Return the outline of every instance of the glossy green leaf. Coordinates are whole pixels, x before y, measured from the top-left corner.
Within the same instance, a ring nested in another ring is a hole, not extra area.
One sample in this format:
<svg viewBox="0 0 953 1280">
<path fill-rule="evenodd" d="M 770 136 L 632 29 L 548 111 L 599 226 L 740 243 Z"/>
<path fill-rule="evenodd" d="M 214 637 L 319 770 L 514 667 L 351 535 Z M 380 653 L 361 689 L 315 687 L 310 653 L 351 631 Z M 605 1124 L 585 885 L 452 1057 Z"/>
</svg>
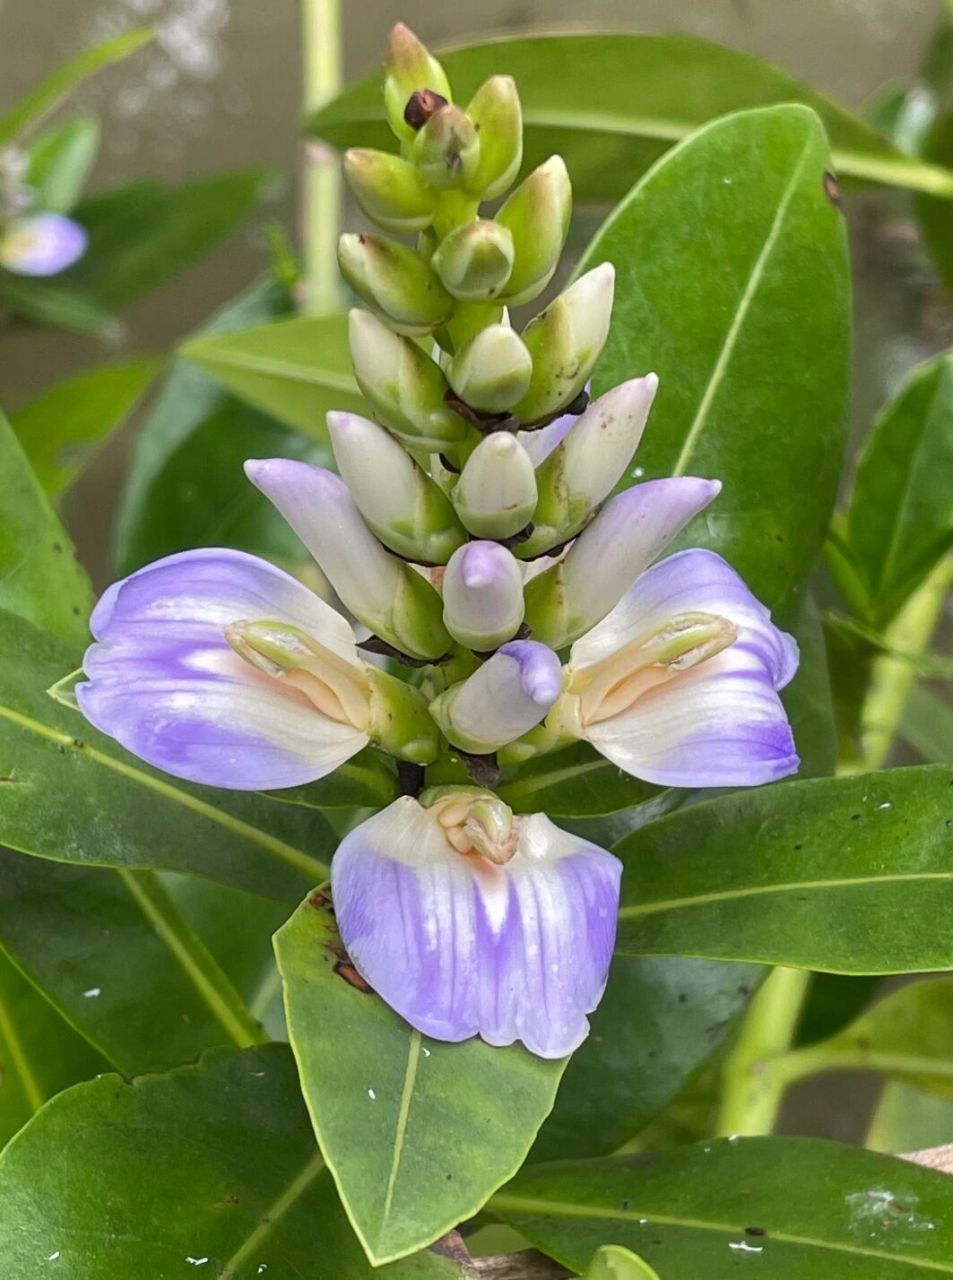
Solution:
<svg viewBox="0 0 953 1280">
<path fill-rule="evenodd" d="M 401 794 L 394 759 L 372 748 L 366 748 L 326 777 L 312 783 L 268 793 L 275 800 L 311 808 L 384 807 Z"/>
<path fill-rule="evenodd" d="M 165 1068 L 196 1058 L 207 1047 L 224 1044 L 248 1045 L 262 1041 L 262 1032 L 225 975 L 157 879 L 150 873 L 79 868 L 6 852 L 0 853 L 0 949 L 46 996 L 68 1022 L 126 1076 Z"/>
<path fill-rule="evenodd" d="M 899 730 L 900 736 L 928 762 L 953 763 L 953 709 L 940 693 L 931 690 L 918 683 L 914 685 L 907 699 L 901 719 Z"/>
<path fill-rule="evenodd" d="M 140 358 L 96 367 L 67 379 L 45 392 L 12 415 L 11 424 L 39 482 L 48 495 L 56 497 L 74 481 L 113 432 L 122 425 L 161 367 L 160 360 Z"/>
<path fill-rule="evenodd" d="M 229 792 L 186 784 L 147 766 L 91 727 L 78 712 L 53 700 L 45 691 L 77 664 L 77 651 L 13 615 L 0 614 L 0 780 L 0 843 L 29 854 L 77 864 L 143 869 L 154 868 L 189 872 L 284 901 L 298 901 L 303 891 L 327 878 L 326 859 L 334 845 L 334 833 L 319 813 L 253 793 Z"/>
<path fill-rule="evenodd" d="M 838 484 L 847 424 L 850 292 L 843 220 L 825 185 L 831 156 L 817 116 L 801 106 L 785 106 L 735 115 L 708 125 L 669 153 L 615 210 L 587 251 L 579 270 L 610 260 L 617 271 L 613 325 L 594 380 L 597 393 L 653 368 L 660 376 L 660 387 L 637 459 L 639 476 L 696 475 L 720 478 L 724 487 L 717 501 L 683 536 L 683 545 L 706 545 L 722 553 L 769 606 L 781 603 L 801 583 L 822 545 Z"/>
<path fill-rule="evenodd" d="M 314 1129 L 350 1219 L 372 1261 L 379 1265 L 421 1248 L 477 1212 L 492 1193 L 519 1168 L 551 1104 L 566 1061 L 545 1061 L 516 1046 L 495 1049 L 476 1038 L 456 1045 L 430 1040 L 411 1028 L 376 995 L 352 983 L 335 925 L 323 898 L 308 899 L 276 937 L 276 953 L 284 982 L 289 1031 Z"/>
<path fill-rule="evenodd" d="M 504 800 L 518 812 L 546 812 L 552 817 L 589 817 L 611 813 L 649 800 L 658 793 L 658 789 L 623 772 L 584 742 L 556 752 L 535 758 L 507 773 L 497 790 Z"/>
<path fill-rule="evenodd" d="M 100 133 L 98 120 L 94 117 L 80 117 L 68 121 L 47 131 L 27 149 L 27 162 L 26 183 L 36 194 L 36 207 L 45 211 L 69 212 L 79 196 L 97 153 Z"/>
<path fill-rule="evenodd" d="M 746 1271 L 779 1280 L 909 1280 L 953 1274 L 953 1178 L 868 1151 L 821 1141 L 795 1138 L 750 1138 L 693 1145 L 658 1157 L 632 1157 L 543 1166 L 525 1171 L 492 1201 L 492 1211 L 573 1270 L 582 1271 L 597 1247 L 610 1243 L 634 1249 L 665 1276 L 731 1280 Z"/>
<path fill-rule="evenodd" d="M 90 235 L 87 251 L 77 263 L 58 277 L 60 286 L 89 296 L 108 308 L 125 306 L 137 297 L 178 274 L 232 233 L 253 211 L 265 192 L 270 177 L 260 169 L 193 180 L 171 188 L 146 179 L 82 201 L 72 213 Z"/>
<path fill-rule="evenodd" d="M 703 1065 L 717 1052 L 730 1034 L 762 977 L 761 967 L 669 957 L 640 957 L 617 955 L 612 963 L 606 993 L 591 1020 L 591 1034 L 570 1060 L 550 1116 L 546 1120 L 531 1154 L 533 1162 L 610 1154 L 639 1132 L 674 1099 Z"/>
<path fill-rule="evenodd" d="M 953 469 L 953 356 L 941 356 L 918 368 L 876 422 L 859 461 L 844 533 L 853 562 L 863 575 L 868 601 L 868 618 L 879 627 L 887 623 L 953 544 L 953 488 L 948 481 Z"/>
<path fill-rule="evenodd" d="M 285 319 L 236 333 L 202 335 L 186 342 L 180 349 L 182 355 L 199 366 L 214 379 L 251 404 L 316 439 L 326 441 L 325 414 L 332 409 L 357 412 L 367 411 L 353 378 L 345 313 Z"/>
<path fill-rule="evenodd" d="M 93 336 L 114 342 L 123 336 L 123 327 L 109 310 L 88 294 L 40 279 L 7 276 L 0 283 L 0 293 L 4 306 L 21 319 L 35 325 L 54 328 L 77 334 Z"/>
<path fill-rule="evenodd" d="M 0 955 L 0 1149 L 28 1121 L 49 1097 L 72 1084 L 89 1078 L 106 1068 L 105 1062 L 63 1019 L 49 1003 L 16 969 L 6 958 Z"/>
<path fill-rule="evenodd" d="M 242 1051 L 217 1049 L 197 1064 L 128 1084 L 113 1074 L 74 1088 L 54 1099 L 0 1155 L 0 1254 L 15 1280 L 121 1280 L 203 1275 L 221 1280 L 373 1280 L 457 1280 L 461 1269 L 452 1261 L 427 1253 L 379 1272 L 371 1269 L 338 1203 L 331 1178 L 315 1148 L 288 1047 L 276 1045 Z"/>
<path fill-rule="evenodd" d="M 120 509 L 118 548 L 119 570 L 125 574 L 159 557 L 196 546 L 223 544 L 285 560 L 302 559 L 302 546 L 284 522 L 245 479 L 241 465 L 250 456 L 300 456 L 314 446 L 226 394 L 196 367 L 176 361 L 137 439 L 135 455 Z M 259 282 L 216 315 L 209 324 L 210 331 L 241 329 L 287 310 L 290 304 L 286 290 L 271 280 Z"/>
<path fill-rule="evenodd" d="M 884 973 L 953 968 L 953 941 L 945 930 L 920 927 L 923 920 L 943 918 L 947 905 L 953 906 L 953 769 L 939 765 L 897 769 L 877 774 L 788 782 L 727 796 L 678 811 L 633 833 L 614 850 L 626 862 L 617 948 L 622 954 L 669 954 L 767 962 L 841 973 Z"/>
<path fill-rule="evenodd" d="M 0 581 L 0 609 L 20 616 L 76 643 L 86 635 L 86 620 L 91 604 L 91 591 L 87 577 L 75 559 L 73 548 L 60 522 L 44 494 L 10 425 L 0 414 Z"/>
<path fill-rule="evenodd" d="M 658 1274 L 652 1267 L 629 1250 L 609 1244 L 598 1250 L 585 1275 L 585 1280 L 659 1280 Z"/>
<path fill-rule="evenodd" d="M 813 976 L 796 1029 L 796 1043 L 808 1044 L 825 1039 L 846 1027 L 869 1005 L 882 981 L 878 976 L 853 976 L 825 973 L 818 973 Z"/>
<path fill-rule="evenodd" d="M 865 1140 L 865 1145 L 874 1150 L 894 1153 L 911 1152 L 953 1142 L 953 1100 L 899 1080 L 889 1080 L 878 1100 Z"/>
<path fill-rule="evenodd" d="M 953 197 L 953 176 L 947 170 L 901 155 L 861 119 L 762 61 L 690 36 L 654 36 L 614 33 L 597 35 L 565 34 L 486 42 L 440 55 L 459 101 L 465 102 L 485 79 L 496 74 L 513 74 L 519 87 L 526 130 L 525 166 L 534 166 L 555 152 L 565 156 L 578 198 L 613 201 L 668 147 L 711 119 L 739 110 L 800 101 L 818 112 L 832 139 L 838 171 L 857 177 Z M 345 89 L 310 118 L 309 131 L 339 147 L 368 146 L 392 149 L 394 140 L 384 121 L 380 75 L 373 75 Z"/>
<path fill-rule="evenodd" d="M 79 83 L 108 65 L 126 58 L 151 40 L 154 34 L 152 28 L 139 26 L 83 51 L 63 64 L 18 102 L 0 120 L 0 146 L 14 141 L 26 128 L 37 126 Z"/>
</svg>

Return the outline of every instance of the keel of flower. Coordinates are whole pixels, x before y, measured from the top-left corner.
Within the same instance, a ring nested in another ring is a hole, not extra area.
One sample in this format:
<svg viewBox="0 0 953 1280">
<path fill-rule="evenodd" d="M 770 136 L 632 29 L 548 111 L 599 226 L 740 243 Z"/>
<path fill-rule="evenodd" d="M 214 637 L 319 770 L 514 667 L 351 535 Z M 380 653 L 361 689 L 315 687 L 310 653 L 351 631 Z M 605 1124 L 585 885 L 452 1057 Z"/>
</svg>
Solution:
<svg viewBox="0 0 953 1280">
<path fill-rule="evenodd" d="M 463 790 L 422 797 L 429 807 L 405 796 L 346 836 L 332 862 L 332 890 L 341 937 L 356 968 L 381 997 L 418 1030 L 439 1040 L 458 1041 L 478 1035 L 494 1046 L 520 1041 L 540 1057 L 557 1058 L 572 1052 L 588 1034 L 588 1017 L 601 998 L 614 945 L 621 865 L 613 855 L 560 829 L 542 814 L 515 816 L 491 793 Z"/>
</svg>

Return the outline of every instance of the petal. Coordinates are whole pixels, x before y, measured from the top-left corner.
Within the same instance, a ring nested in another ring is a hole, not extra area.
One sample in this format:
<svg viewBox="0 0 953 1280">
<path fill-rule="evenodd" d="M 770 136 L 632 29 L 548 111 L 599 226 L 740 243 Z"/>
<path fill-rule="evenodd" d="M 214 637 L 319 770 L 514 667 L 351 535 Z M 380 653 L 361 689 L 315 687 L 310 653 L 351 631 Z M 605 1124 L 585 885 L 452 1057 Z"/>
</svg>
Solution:
<svg viewBox="0 0 953 1280">
<path fill-rule="evenodd" d="M 518 739 L 541 722 L 559 697 L 562 687 L 562 669 L 558 656 L 544 644 L 525 640 L 506 643 L 471 675 L 439 697 L 431 706 L 431 712 L 451 742 L 467 752 L 490 753 Z"/>
<path fill-rule="evenodd" d="M 640 696 L 628 711 L 588 727 L 586 737 L 599 752 L 627 773 L 657 785 L 676 787 L 733 787 L 760 785 L 796 772 L 799 762 L 787 717 L 768 671 L 754 649 L 737 642 L 722 653 Z"/>
<path fill-rule="evenodd" d="M 260 559 L 231 550 L 200 550 L 169 556 L 109 588 L 95 609 L 90 625 L 96 639 L 83 660 L 88 681 L 77 686 L 77 700 L 89 720 L 132 752 L 166 772 L 196 782 L 242 790 L 275 788 L 300 784 L 324 776 L 368 743 L 366 734 L 325 717 L 301 693 L 259 673 L 230 649 L 223 627 L 239 620 L 272 619 L 298 625 L 345 661 L 360 669 L 353 634 L 343 618 L 295 579 Z"/>
<path fill-rule="evenodd" d="M 42 213 L 15 221 L 0 244 L 0 265 L 17 274 L 41 277 L 55 275 L 73 264 L 84 253 L 87 243 L 87 234 L 79 224 L 64 215 L 56 213 Z"/>
<path fill-rule="evenodd" d="M 542 814 L 516 820 L 523 824 L 517 853 L 504 867 L 454 852 L 432 814 L 406 796 L 360 826 L 343 840 L 332 863 L 332 892 L 343 941 L 355 966 L 384 1000 L 417 1029 L 433 1038 L 457 1042 L 479 1034 L 492 1045 L 508 1045 L 519 1039 L 532 1052 L 551 1059 L 571 1053 L 588 1034 L 587 1016 L 601 999 L 614 945 L 621 865 L 613 855 L 556 827 Z"/>
<path fill-rule="evenodd" d="M 578 671 L 607 657 L 640 635 L 655 630 L 679 613 L 702 612 L 725 617 L 736 625 L 739 635 L 731 650 L 747 649 L 757 654 L 775 689 L 783 688 L 797 671 L 798 653 L 795 639 L 772 624 L 770 611 L 756 599 L 739 576 L 716 552 L 695 548 L 670 556 L 641 575 L 608 616 L 572 646 L 571 666 Z"/>
</svg>

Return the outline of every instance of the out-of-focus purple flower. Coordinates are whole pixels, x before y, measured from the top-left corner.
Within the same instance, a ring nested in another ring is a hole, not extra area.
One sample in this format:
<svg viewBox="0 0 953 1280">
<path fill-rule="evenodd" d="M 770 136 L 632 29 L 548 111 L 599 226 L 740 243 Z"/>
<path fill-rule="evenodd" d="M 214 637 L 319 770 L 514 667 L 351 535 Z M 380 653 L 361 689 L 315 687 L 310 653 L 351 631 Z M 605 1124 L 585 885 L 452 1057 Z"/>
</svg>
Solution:
<svg viewBox="0 0 953 1280">
<path fill-rule="evenodd" d="M 755 598 L 732 568 L 712 551 L 694 549 L 675 554 L 642 573 L 611 613 L 572 646 L 566 674 L 566 690 L 546 724 L 558 732 L 584 739 L 625 772 L 659 785 L 682 787 L 748 786 L 772 782 L 797 770 L 799 764 L 788 719 L 777 692 L 793 678 L 799 661 L 795 640 L 772 624 L 769 611 Z"/>
<path fill-rule="evenodd" d="M 342 940 L 356 968 L 385 1001 L 418 1030 L 433 1038 L 456 1042 L 478 1035 L 494 1046 L 519 1041 L 539 1057 L 560 1058 L 572 1052 L 588 1034 L 588 1017 L 603 994 L 615 937 L 621 865 L 613 855 L 558 828 L 545 815 L 513 816 L 497 797 L 485 792 L 460 790 L 443 796 L 428 808 L 406 796 L 351 831 L 337 850 L 332 863 L 332 891 Z"/>
<path fill-rule="evenodd" d="M 173 775 L 201 783 L 240 790 L 288 787 L 323 777 L 369 743 L 368 681 L 349 623 L 300 582 L 266 562 L 235 550 L 195 550 L 164 558 L 107 589 L 90 618 L 95 641 L 84 658 L 87 681 L 76 686 L 77 700 L 88 720 L 138 756 Z M 284 655 L 282 644 L 302 651 Z"/>
<path fill-rule="evenodd" d="M 87 233 L 78 223 L 62 214 L 47 212 L 19 218 L 8 227 L 0 240 L 0 265 L 7 270 L 20 275 L 42 277 L 55 275 L 66 269 L 81 257 L 87 246 Z"/>
</svg>

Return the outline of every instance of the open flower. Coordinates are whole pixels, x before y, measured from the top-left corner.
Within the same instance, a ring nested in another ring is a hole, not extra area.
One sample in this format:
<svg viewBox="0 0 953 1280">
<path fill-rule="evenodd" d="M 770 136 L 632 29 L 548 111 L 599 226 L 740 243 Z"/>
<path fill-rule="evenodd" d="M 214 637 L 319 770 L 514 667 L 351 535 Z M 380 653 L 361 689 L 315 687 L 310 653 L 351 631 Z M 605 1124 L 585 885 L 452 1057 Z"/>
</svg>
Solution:
<svg viewBox="0 0 953 1280">
<path fill-rule="evenodd" d="M 573 644 L 564 674 L 564 693 L 546 724 L 566 736 L 585 739 L 622 770 L 649 782 L 675 787 L 717 787 L 759 785 L 795 772 L 799 763 L 785 710 L 777 694 L 795 675 L 798 658 L 795 640 L 772 624 L 769 614 L 730 566 L 714 552 L 696 548 L 670 556 L 643 573 L 604 620 Z"/>
<path fill-rule="evenodd" d="M 342 939 L 356 968 L 385 1001 L 418 1030 L 437 1039 L 456 1042 L 478 1035 L 494 1046 L 519 1041 L 537 1055 L 556 1059 L 572 1052 L 588 1034 L 587 1014 L 595 1009 L 603 993 L 615 937 L 621 865 L 613 855 L 556 827 L 545 815 L 515 816 L 496 796 L 475 790 L 450 791 L 427 807 L 406 796 L 352 830 L 337 850 L 332 863 L 332 892 Z"/>
<path fill-rule="evenodd" d="M 69 267 L 83 255 L 87 245 L 87 233 L 78 223 L 63 214 L 47 212 L 22 217 L 13 222 L 0 237 L 0 266 L 15 274 L 42 277 L 55 275 Z"/>
<path fill-rule="evenodd" d="M 436 730 L 418 691 L 362 661 L 350 623 L 300 582 L 263 560 L 231 549 L 187 551 L 158 561 L 108 589 L 92 614 L 91 629 L 96 640 L 83 660 L 88 681 L 77 686 L 78 703 L 89 721 L 140 757 L 171 774 L 200 783 L 240 790 L 278 788 L 305 783 L 325 776 L 372 741 L 387 739 L 388 750 L 421 762 L 436 753 Z"/>
</svg>

